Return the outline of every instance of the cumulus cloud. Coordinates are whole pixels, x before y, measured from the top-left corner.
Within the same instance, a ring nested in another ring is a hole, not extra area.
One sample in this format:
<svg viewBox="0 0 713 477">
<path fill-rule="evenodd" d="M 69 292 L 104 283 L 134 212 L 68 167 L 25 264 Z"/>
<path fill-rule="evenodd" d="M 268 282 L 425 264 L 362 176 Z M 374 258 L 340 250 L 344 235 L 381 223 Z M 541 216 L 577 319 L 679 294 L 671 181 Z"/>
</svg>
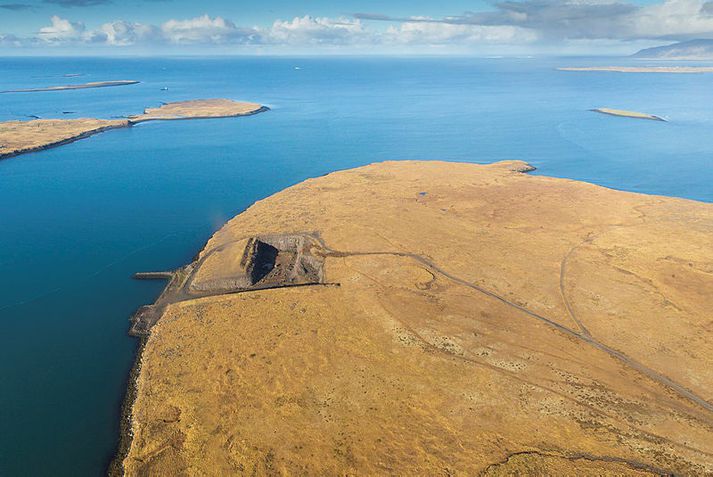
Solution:
<svg viewBox="0 0 713 477">
<path fill-rule="evenodd" d="M 502 24 L 512 24 L 536 29 L 556 38 L 593 39 L 618 39 L 622 40 L 645 39 L 686 39 L 713 34 L 713 19 L 703 0 L 667 0 L 660 4 L 641 6 L 620 3 L 578 2 L 562 2 L 532 0 L 524 2 L 505 2 L 498 4 L 498 12 L 492 15 L 487 15 L 481 18 L 486 22 Z M 479 21 L 479 15 L 473 15 L 472 20 Z"/>
<path fill-rule="evenodd" d="M 87 30 L 83 24 L 73 22 L 58 16 L 52 16 L 51 25 L 41 28 L 38 36 L 48 42 L 82 43 L 103 44 L 117 46 L 124 46 L 140 44 L 204 45 L 345 45 L 372 41 L 359 20 L 304 17 L 298 17 L 288 21 L 278 20 L 269 28 L 241 27 L 226 19 L 204 15 L 196 18 L 182 20 L 172 19 L 158 26 L 122 21 L 106 23 L 93 30 Z"/>
<path fill-rule="evenodd" d="M 688 39 L 713 36 L 713 3 L 702 0 L 666 0 L 661 3 L 643 6 L 611 0 L 527 0 L 521 1 L 507 0 L 494 3 L 494 10 L 486 12 L 467 12 L 461 15 L 436 19 L 412 17 L 395 17 L 371 13 L 359 13 L 354 16 L 363 20 L 386 21 L 407 24 L 425 23 L 430 24 L 515 27 L 535 32 L 543 40 L 558 40 L 562 39 L 581 40 L 623 40 Z"/>
<path fill-rule="evenodd" d="M 385 50 L 404 51 L 410 47 L 416 51 L 419 46 L 448 47 L 473 49 L 481 45 L 555 45 L 559 48 L 571 44 L 611 45 L 617 42 L 680 40 L 713 37 L 713 0 L 664 0 L 660 3 L 642 6 L 617 0 L 499 0 L 490 11 L 464 13 L 459 15 L 440 18 L 418 17 L 393 17 L 376 13 L 360 13 L 351 17 L 333 18 L 304 16 L 286 20 L 277 20 L 270 26 L 240 26 L 226 18 L 205 15 L 187 19 L 171 19 L 161 24 L 154 25 L 116 20 L 89 30 L 84 24 L 54 15 L 49 26 L 42 27 L 35 38 L 3 40 L 3 45 L 18 44 L 55 44 L 75 45 L 86 44 L 122 47 L 137 45 L 149 46 L 204 45 L 316 48 L 331 47 L 363 48 L 377 46 Z M 59 2 L 89 5 L 103 0 L 51 0 Z"/>
<path fill-rule="evenodd" d="M 80 22 L 74 22 L 56 15 L 50 18 L 51 24 L 40 29 L 38 33 L 38 38 L 48 43 L 79 44 L 84 43 L 98 45 L 125 46 L 145 44 L 218 44 L 259 43 L 261 39 L 260 32 L 254 28 L 240 28 L 233 23 L 220 17 L 212 18 L 206 15 L 192 19 L 178 20 L 172 19 L 158 26 L 121 20 L 102 24 L 98 28 L 89 30 Z"/>
<path fill-rule="evenodd" d="M 713 15 L 711 11 L 710 4 L 701 0 L 667 0 L 663 4 L 646 6 L 640 9 L 634 23 L 634 35 L 638 37 L 683 40 L 704 37 L 709 37 L 713 35 Z"/>
<path fill-rule="evenodd" d="M 14 35 L 6 35 L 0 34 L 0 46 L 15 47 L 23 46 L 24 40 Z"/>
<path fill-rule="evenodd" d="M 265 36 L 272 43 L 309 45 L 309 44 L 320 44 L 339 45 L 370 42 L 369 34 L 359 20 L 341 18 L 335 19 L 306 16 L 297 17 L 290 21 L 276 20 Z"/>
<path fill-rule="evenodd" d="M 39 38 L 48 42 L 64 42 L 81 39 L 82 36 L 85 30 L 84 24 L 79 22 L 73 22 L 55 15 L 51 17 L 51 25 L 41 28 L 38 34 Z"/>
<path fill-rule="evenodd" d="M 164 39 L 172 43 L 180 44 L 193 43 L 210 43 L 214 44 L 237 43 L 249 43 L 254 42 L 259 39 L 258 30 L 246 28 L 239 28 L 233 23 L 220 17 L 211 18 L 207 14 L 203 16 L 186 20 L 169 20 L 161 26 Z"/>
<path fill-rule="evenodd" d="M 532 43 L 538 39 L 537 33 L 531 29 L 509 26 L 489 26 L 454 24 L 424 22 L 420 21 L 416 22 L 411 21 L 404 23 L 397 27 L 389 27 L 386 32 L 386 37 L 393 43 L 409 45 L 432 45 L 436 46 L 453 45 L 502 44 L 521 44 Z"/>
<path fill-rule="evenodd" d="M 117 46 L 126 46 L 144 42 L 151 42 L 160 39 L 160 29 L 154 26 L 123 21 L 117 21 L 103 24 L 99 29 L 87 32 L 83 36 L 83 40 L 87 42 Z"/>
</svg>

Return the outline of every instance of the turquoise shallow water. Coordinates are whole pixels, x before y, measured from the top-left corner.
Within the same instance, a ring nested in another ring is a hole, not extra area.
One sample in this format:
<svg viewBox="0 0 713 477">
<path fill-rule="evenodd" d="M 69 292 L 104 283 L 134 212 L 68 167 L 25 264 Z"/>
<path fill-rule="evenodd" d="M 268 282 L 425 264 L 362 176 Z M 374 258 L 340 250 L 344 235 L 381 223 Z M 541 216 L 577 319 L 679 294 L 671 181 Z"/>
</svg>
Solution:
<svg viewBox="0 0 713 477">
<path fill-rule="evenodd" d="M 614 59 L 366 59 L 208 58 L 170 59 L 0 59 L 0 90 L 114 79 L 138 79 L 141 85 L 65 92 L 0 95 L 0 120 L 40 117 L 108 117 L 131 114 L 167 101 L 220 96 L 269 104 L 273 111 L 249 118 L 145 124 L 129 129 L 112 131 L 56 149 L 0 161 L 0 424 L 0 475 L 102 475 L 118 437 L 119 409 L 136 344 L 126 333 L 129 315 L 141 304 L 153 302 L 163 284 L 130 280 L 135 271 L 173 268 L 186 263 L 221 224 L 256 200 L 309 177 L 382 160 L 415 159 L 484 162 L 521 158 L 538 167 L 537 173 L 588 181 L 619 189 L 713 201 L 713 75 L 640 75 L 557 72 L 555 66 L 625 63 Z M 642 111 L 670 118 L 668 123 L 624 119 L 595 114 L 587 109 L 604 106 Z M 85 74 L 76 78 L 63 78 L 68 72 Z"/>
</svg>

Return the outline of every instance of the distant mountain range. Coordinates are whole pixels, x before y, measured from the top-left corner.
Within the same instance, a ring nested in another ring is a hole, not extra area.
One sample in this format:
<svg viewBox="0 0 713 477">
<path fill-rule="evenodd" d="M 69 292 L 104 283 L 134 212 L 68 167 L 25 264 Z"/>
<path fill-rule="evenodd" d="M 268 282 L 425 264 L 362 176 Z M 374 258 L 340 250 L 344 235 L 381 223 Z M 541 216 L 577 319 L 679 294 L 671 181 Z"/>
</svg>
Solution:
<svg viewBox="0 0 713 477">
<path fill-rule="evenodd" d="M 634 54 L 632 57 L 646 59 L 677 60 L 713 60 L 713 40 L 709 39 L 700 39 L 687 41 L 665 46 L 644 49 Z"/>
</svg>

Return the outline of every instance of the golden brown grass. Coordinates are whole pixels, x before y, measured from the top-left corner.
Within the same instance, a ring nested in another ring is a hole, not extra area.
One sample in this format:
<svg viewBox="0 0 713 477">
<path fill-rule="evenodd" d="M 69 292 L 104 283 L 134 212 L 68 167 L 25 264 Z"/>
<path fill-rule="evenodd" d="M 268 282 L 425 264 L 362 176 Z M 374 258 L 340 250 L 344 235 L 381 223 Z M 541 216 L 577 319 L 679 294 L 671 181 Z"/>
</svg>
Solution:
<svg viewBox="0 0 713 477">
<path fill-rule="evenodd" d="M 255 204 L 214 235 L 202 253 L 259 234 L 317 231 L 332 251 L 325 261 L 326 281 L 342 285 L 273 289 L 190 300 L 170 305 L 151 333 L 142 356 L 132 423 L 133 439 L 125 465 L 127 475 L 654 475 L 666 472 L 697 476 L 713 472 L 713 412 L 704 404 L 713 402 L 713 330 L 711 323 L 713 268 L 713 206 L 690 201 L 620 192 L 573 181 L 520 174 L 525 165 L 516 161 L 485 166 L 436 162 L 388 162 L 311 179 Z M 226 271 L 212 262 L 202 278 L 223 277 Z M 235 258 L 226 257 L 228 269 L 234 268 Z"/>
<path fill-rule="evenodd" d="M 0 158 L 12 155 L 39 150 L 55 146 L 110 129 L 130 126 L 128 120 L 75 119 L 70 120 L 53 119 L 49 120 L 13 121 L 0 123 Z"/>
<path fill-rule="evenodd" d="M 137 123 L 155 120 L 170 120 L 216 118 L 250 115 L 263 110 L 259 104 L 234 101 L 225 99 L 208 99 L 169 103 L 158 108 L 149 108 L 143 114 L 117 120 L 90 119 L 86 118 L 66 120 L 60 119 L 0 122 L 0 159 L 24 153 L 46 149 L 84 138 L 109 129 L 128 127 Z"/>
</svg>

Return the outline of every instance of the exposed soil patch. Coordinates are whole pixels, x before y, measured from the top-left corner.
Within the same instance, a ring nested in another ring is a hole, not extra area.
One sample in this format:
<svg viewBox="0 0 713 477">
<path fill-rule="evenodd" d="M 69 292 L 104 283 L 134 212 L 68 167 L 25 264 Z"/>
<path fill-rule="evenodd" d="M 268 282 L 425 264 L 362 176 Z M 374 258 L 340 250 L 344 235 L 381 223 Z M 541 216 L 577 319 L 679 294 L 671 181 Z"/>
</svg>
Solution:
<svg viewBox="0 0 713 477">
<path fill-rule="evenodd" d="M 169 283 L 154 304 L 143 306 L 132 316 L 130 334 L 134 336 L 147 336 L 151 327 L 156 323 L 168 304 L 209 296 L 291 286 L 322 284 L 325 251 L 317 236 L 310 234 L 280 234 L 253 237 L 224 245 L 212 250 L 196 261 L 175 271 L 138 273 L 133 278 L 140 279 L 169 279 Z M 222 251 L 236 246 L 244 246 L 240 261 L 236 263 L 225 260 Z"/>
<path fill-rule="evenodd" d="M 251 255 L 252 269 L 250 272 L 250 277 L 253 285 L 263 279 L 281 265 L 285 265 L 287 256 L 291 252 L 285 252 L 281 254 L 279 250 L 271 245 L 259 240 L 254 240 Z M 278 256 L 281 258 L 280 263 L 278 263 Z"/>
</svg>

